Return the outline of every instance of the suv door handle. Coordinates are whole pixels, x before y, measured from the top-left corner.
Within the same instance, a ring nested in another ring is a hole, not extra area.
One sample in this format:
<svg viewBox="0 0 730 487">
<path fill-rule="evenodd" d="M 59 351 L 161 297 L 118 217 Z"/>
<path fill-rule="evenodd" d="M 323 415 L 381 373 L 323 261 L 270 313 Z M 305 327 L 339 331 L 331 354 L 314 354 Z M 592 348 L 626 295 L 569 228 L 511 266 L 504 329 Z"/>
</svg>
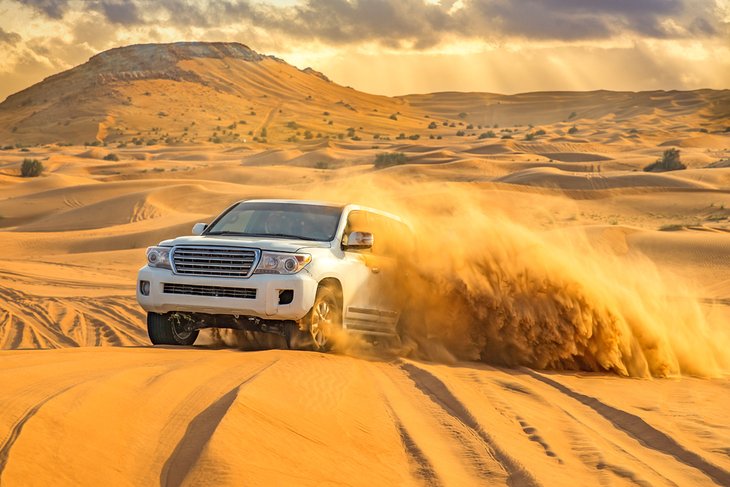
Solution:
<svg viewBox="0 0 730 487">
<path fill-rule="evenodd" d="M 380 272 L 380 269 L 377 267 L 373 267 L 372 266 L 371 271 L 376 274 Z"/>
</svg>

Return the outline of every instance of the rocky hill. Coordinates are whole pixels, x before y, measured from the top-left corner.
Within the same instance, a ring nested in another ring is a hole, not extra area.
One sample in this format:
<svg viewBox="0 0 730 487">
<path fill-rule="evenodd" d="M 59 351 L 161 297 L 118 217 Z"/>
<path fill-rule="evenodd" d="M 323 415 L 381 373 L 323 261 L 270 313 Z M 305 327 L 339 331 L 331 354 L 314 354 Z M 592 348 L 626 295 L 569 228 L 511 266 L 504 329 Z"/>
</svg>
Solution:
<svg viewBox="0 0 730 487">
<path fill-rule="evenodd" d="M 140 145 L 194 143 L 278 143 L 324 137 L 358 140 L 455 134 L 461 129 L 562 123 L 573 124 L 582 118 L 612 120 L 630 124 L 633 117 L 654 118 L 656 127 L 723 131 L 730 115 L 730 91 L 659 92 L 589 92 L 531 93 L 511 96 L 482 93 L 442 93 L 394 97 L 372 95 L 333 83 L 325 75 L 310 68 L 301 70 L 273 56 L 261 55 L 240 43 L 186 43 L 136 45 L 112 49 L 92 57 L 87 63 L 60 73 L 9 97 L 0 105 L 0 145 L 56 143 L 65 144 L 127 143 Z"/>
</svg>

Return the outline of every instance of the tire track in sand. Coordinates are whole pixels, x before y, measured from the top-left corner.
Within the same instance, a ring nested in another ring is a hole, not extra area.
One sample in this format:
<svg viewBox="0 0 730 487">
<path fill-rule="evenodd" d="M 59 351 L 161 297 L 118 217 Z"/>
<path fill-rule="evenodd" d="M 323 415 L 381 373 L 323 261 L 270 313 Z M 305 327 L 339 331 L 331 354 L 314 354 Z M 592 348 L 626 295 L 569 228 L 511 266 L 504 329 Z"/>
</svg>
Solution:
<svg viewBox="0 0 730 487">
<path fill-rule="evenodd" d="M 429 397 L 433 402 L 439 406 L 446 412 L 471 430 L 483 441 L 485 445 L 492 453 L 497 461 L 501 463 L 507 473 L 507 483 L 511 486 L 525 486 L 536 487 L 540 485 L 530 472 L 529 472 L 513 458 L 502 449 L 478 422 L 461 401 L 459 401 L 442 381 L 429 372 L 409 363 L 401 363 L 400 367 L 413 381 L 416 387 Z"/>
<path fill-rule="evenodd" d="M 387 409 L 396 428 L 400 437 L 404 450 L 413 470 L 414 475 L 424 483 L 428 487 L 441 487 L 442 484 L 438 477 L 436 470 L 403 423 L 398 415 L 393 408 L 388 399 L 384 397 Z"/>
<path fill-rule="evenodd" d="M 686 449 L 670 436 L 648 424 L 640 417 L 604 403 L 593 397 L 579 393 L 560 383 L 543 375 L 523 367 L 523 372 L 537 380 L 552 387 L 592 409 L 611 423 L 614 427 L 630 436 L 646 447 L 671 456 L 684 464 L 700 471 L 719 485 L 724 486 L 730 485 L 730 472 L 723 469 L 709 462 L 696 453 Z"/>
<path fill-rule="evenodd" d="M 23 428 L 32 417 L 48 402 L 80 384 L 74 384 L 60 390 L 51 395 L 46 397 L 41 401 L 37 403 L 26 412 L 12 427 L 8 436 L 0 447 L 0 486 L 2 479 L 2 474 L 5 468 L 11 450 L 21 433 Z"/>
</svg>

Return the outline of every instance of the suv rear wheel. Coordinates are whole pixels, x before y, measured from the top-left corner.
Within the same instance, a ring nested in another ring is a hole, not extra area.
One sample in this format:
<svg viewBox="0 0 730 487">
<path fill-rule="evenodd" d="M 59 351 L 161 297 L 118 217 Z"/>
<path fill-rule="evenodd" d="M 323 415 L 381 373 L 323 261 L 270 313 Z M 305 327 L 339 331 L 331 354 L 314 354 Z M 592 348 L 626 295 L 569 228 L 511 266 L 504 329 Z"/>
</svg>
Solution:
<svg viewBox="0 0 730 487">
<path fill-rule="evenodd" d="M 187 346 L 192 345 L 198 337 L 199 330 L 185 330 L 179 322 L 171 319 L 169 314 L 162 315 L 157 313 L 147 313 L 147 322 L 148 334 L 152 344 Z"/>
</svg>

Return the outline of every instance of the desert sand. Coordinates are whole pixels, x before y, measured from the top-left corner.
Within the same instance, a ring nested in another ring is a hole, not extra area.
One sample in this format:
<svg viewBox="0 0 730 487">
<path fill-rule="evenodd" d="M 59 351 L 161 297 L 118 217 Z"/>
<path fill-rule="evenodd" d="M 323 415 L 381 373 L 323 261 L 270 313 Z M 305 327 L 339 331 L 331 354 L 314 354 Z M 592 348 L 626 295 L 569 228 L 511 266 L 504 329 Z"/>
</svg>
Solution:
<svg viewBox="0 0 730 487">
<path fill-rule="evenodd" d="M 440 94 L 388 98 L 360 93 L 271 58 L 258 59 L 247 53 L 173 58 L 174 71 L 152 73 L 134 56 L 112 73 L 87 64 L 29 89 L 0 104 L 0 138 L 13 141 L 0 155 L 0 485 L 667 485 L 730 485 L 730 327 L 730 132 L 728 91 L 626 93 Z M 152 347 L 147 340 L 143 313 L 134 299 L 135 279 L 148 245 L 189 232 L 194 222 L 207 222 L 234 201 L 262 196 L 361 202 L 405 215 L 418 232 L 423 273 L 415 282 L 418 298 L 430 303 L 428 319 L 397 350 L 380 350 L 356 341 L 331 354 L 276 349 L 277 340 L 267 340 L 268 350 L 240 336 L 205 333 L 191 349 Z M 679 148 L 687 170 L 658 173 L 641 171 L 667 148 Z M 40 159 L 46 170 L 39 178 L 18 177 L 23 158 Z M 406 163 L 382 169 L 372 166 L 377 153 L 405 153 Z"/>
</svg>

